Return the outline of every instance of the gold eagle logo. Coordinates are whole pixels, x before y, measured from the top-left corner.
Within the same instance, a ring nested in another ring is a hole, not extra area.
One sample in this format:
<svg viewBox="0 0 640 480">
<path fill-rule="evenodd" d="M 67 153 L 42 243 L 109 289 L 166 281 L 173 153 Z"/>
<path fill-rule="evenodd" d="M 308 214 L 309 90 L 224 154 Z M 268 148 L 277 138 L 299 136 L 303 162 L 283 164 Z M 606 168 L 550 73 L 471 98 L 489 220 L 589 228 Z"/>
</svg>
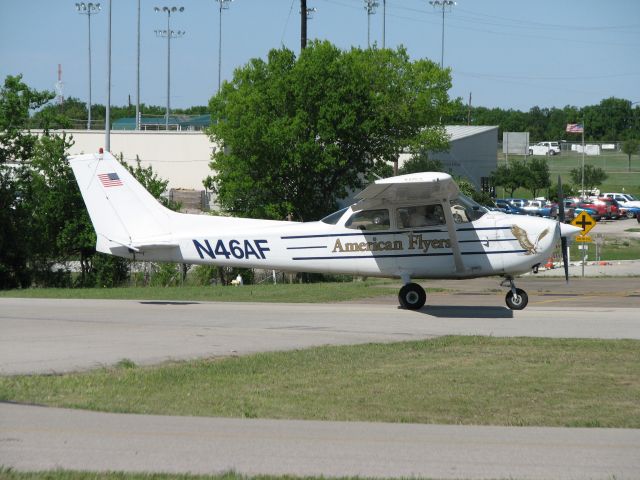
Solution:
<svg viewBox="0 0 640 480">
<path fill-rule="evenodd" d="M 537 253 L 537 248 L 540 241 L 550 232 L 548 227 L 539 234 L 535 244 L 532 244 L 530 240 L 526 231 L 522 228 L 516 225 L 512 225 L 510 230 L 519 243 L 523 249 L 527 250 L 526 256 Z"/>
</svg>

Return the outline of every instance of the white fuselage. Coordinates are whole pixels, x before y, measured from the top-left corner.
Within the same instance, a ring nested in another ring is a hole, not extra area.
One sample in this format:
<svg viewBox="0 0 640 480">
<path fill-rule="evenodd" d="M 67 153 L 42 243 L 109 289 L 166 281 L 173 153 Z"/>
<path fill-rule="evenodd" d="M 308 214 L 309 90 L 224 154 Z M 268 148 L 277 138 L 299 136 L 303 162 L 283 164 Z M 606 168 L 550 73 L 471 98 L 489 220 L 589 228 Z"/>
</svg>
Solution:
<svg viewBox="0 0 640 480">
<path fill-rule="evenodd" d="M 490 212 L 473 222 L 454 224 L 462 267 L 457 266 L 448 228 L 444 225 L 415 228 L 400 228 L 392 222 L 387 230 L 365 231 L 345 227 L 345 222 L 354 211 L 353 207 L 346 211 L 341 219 L 334 225 L 320 221 L 304 223 L 238 219 L 184 215 L 174 216 L 175 225 L 171 230 L 180 234 L 169 239 L 174 247 L 149 247 L 135 254 L 125 249 L 109 252 L 123 256 L 143 260 L 176 261 L 193 264 L 213 264 L 223 266 L 312 272 L 345 273 L 369 276 L 427 278 L 466 278 L 490 275 L 513 275 L 529 271 L 537 264 L 543 263 L 551 254 L 558 237 L 557 223 L 551 220 L 494 212 Z M 192 228 L 191 220 L 197 220 L 197 228 Z"/>
</svg>

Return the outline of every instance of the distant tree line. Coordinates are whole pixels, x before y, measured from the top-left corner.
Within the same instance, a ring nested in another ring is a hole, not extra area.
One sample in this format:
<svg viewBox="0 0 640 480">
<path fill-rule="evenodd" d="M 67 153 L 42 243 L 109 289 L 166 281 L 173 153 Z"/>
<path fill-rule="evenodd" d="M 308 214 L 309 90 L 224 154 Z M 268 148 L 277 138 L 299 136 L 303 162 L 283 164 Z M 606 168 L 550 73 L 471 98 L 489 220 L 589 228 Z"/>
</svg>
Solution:
<svg viewBox="0 0 640 480">
<path fill-rule="evenodd" d="M 79 99 L 71 97 L 64 99 L 63 103 L 49 102 L 33 112 L 28 118 L 24 119 L 24 127 L 36 129 L 85 129 L 88 117 L 87 104 Z M 135 118 L 136 110 L 136 105 L 127 105 L 123 106 L 112 106 L 110 110 L 111 122 L 124 118 Z M 92 104 L 92 129 L 103 129 L 106 115 L 106 107 L 101 104 Z M 202 115 L 210 113 L 207 106 L 194 106 L 184 109 L 176 108 L 171 110 L 171 115 Z M 167 107 L 141 104 L 140 109 L 141 115 L 163 117 Z"/>
<path fill-rule="evenodd" d="M 585 141 L 619 141 L 631 139 L 640 139 L 640 105 L 634 105 L 628 100 L 611 97 L 603 100 L 597 105 L 591 105 L 579 108 L 574 106 L 543 108 L 535 106 L 526 112 L 511 109 L 472 107 L 469 114 L 469 108 L 459 99 L 455 102 L 454 113 L 444 121 L 450 124 L 459 124 L 482 125 L 495 125 L 499 127 L 499 136 L 501 140 L 503 132 L 512 132 L 529 131 L 531 141 L 554 140 L 580 141 L 580 135 L 565 133 L 567 123 L 585 123 Z"/>
</svg>

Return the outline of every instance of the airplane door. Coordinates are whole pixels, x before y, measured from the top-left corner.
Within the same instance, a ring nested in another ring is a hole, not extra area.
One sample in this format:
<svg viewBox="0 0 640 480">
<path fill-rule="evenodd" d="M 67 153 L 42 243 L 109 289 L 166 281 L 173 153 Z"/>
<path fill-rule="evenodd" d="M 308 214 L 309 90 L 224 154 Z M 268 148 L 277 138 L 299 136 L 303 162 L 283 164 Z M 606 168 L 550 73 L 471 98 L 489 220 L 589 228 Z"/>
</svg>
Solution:
<svg viewBox="0 0 640 480">
<path fill-rule="evenodd" d="M 457 272 L 463 272 L 463 276 L 473 276 L 484 275 L 502 271 L 503 265 L 501 253 L 505 238 L 497 227 L 495 216 L 475 204 L 468 204 L 461 198 L 450 201 L 450 220 L 453 224 L 454 230 L 450 235 L 454 238 L 452 248 L 455 261 L 457 256 L 456 243 L 459 254 L 456 264 Z"/>
<path fill-rule="evenodd" d="M 397 267 L 400 273 L 419 278 L 426 278 L 449 277 L 455 273 L 455 267 L 447 225 L 445 212 L 442 204 L 433 202 L 420 205 L 414 205 L 397 207 L 394 211 L 397 229 L 395 233 L 394 243 L 403 246 L 402 254 L 397 255 Z"/>
</svg>

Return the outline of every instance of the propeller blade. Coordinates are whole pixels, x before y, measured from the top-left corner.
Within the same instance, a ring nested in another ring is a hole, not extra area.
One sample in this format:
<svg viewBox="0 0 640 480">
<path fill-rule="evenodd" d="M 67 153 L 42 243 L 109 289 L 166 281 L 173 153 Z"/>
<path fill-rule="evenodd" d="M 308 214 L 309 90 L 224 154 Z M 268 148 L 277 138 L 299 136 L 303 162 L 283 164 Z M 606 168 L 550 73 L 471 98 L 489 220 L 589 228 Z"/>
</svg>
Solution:
<svg viewBox="0 0 640 480">
<path fill-rule="evenodd" d="M 567 238 L 565 237 L 561 237 L 562 258 L 564 270 L 566 283 L 570 282 L 569 281 L 569 269 L 568 260 L 567 249 L 568 247 L 567 242 Z"/>
<path fill-rule="evenodd" d="M 558 218 L 560 222 L 564 222 L 565 220 L 565 215 L 564 200 L 562 186 L 561 178 L 559 175 L 558 177 Z"/>
<path fill-rule="evenodd" d="M 558 221 L 563 224 L 565 220 L 565 216 L 564 199 L 563 194 L 561 177 L 558 175 Z M 566 283 L 570 282 L 569 281 L 569 274 L 568 255 L 567 251 L 568 245 L 567 238 L 561 235 L 561 241 L 562 259 L 565 276 Z"/>
</svg>

